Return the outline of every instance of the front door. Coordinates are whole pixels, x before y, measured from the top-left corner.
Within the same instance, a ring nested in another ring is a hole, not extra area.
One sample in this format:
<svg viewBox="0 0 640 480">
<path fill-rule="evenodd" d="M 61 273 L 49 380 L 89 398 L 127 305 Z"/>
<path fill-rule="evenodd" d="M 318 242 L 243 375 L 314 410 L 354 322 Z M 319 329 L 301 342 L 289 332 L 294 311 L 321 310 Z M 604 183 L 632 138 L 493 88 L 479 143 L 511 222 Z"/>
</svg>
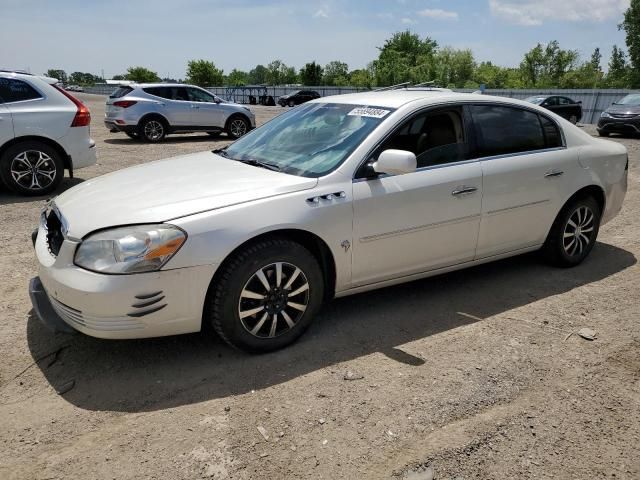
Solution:
<svg viewBox="0 0 640 480">
<path fill-rule="evenodd" d="M 192 125 L 200 127 L 224 127 L 224 108 L 215 102 L 215 98 L 212 94 L 196 88 L 188 87 L 189 97 L 192 103 Z"/>
<path fill-rule="evenodd" d="M 353 185 L 354 207 L 353 286 L 358 286 L 419 273 L 469 261 L 474 258 L 480 221 L 482 194 L 482 170 L 479 162 L 467 160 L 467 146 L 462 109 L 451 108 L 446 110 L 430 111 L 418 114 L 399 127 L 374 153 L 373 158 L 386 149 L 399 149 L 411 151 L 416 154 L 418 167 L 414 172 L 393 176 L 383 175 L 376 178 L 356 178 Z"/>
<path fill-rule="evenodd" d="M 4 105 L 0 103 L 0 146 L 4 145 L 8 141 L 14 138 L 14 131 L 13 127 L 12 116 L 8 109 Z M 0 102 L 2 101 L 0 98 Z"/>
</svg>

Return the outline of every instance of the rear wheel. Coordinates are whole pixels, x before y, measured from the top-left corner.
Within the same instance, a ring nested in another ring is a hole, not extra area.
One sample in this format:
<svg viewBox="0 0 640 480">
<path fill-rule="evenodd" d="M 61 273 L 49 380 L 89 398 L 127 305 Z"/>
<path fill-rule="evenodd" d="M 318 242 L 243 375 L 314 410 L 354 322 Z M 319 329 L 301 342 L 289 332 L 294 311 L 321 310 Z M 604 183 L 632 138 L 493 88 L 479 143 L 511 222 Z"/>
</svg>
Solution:
<svg viewBox="0 0 640 480">
<path fill-rule="evenodd" d="M 295 101 L 293 100 L 289 100 L 288 102 L 288 106 L 290 107 L 294 107 L 295 105 Z"/>
<path fill-rule="evenodd" d="M 599 230 L 601 215 L 600 207 L 593 197 L 587 196 L 574 200 L 563 208 L 556 218 L 543 248 L 543 253 L 545 257 L 551 264 L 562 267 L 570 267 L 578 265 L 588 256 L 596 241 Z"/>
<path fill-rule="evenodd" d="M 599 136 L 602 137 L 609 137 L 610 135 L 610 133 L 609 132 L 599 131 L 598 132 Z"/>
<path fill-rule="evenodd" d="M 228 120 L 226 130 L 228 135 L 233 139 L 238 139 L 249 131 L 250 125 L 248 121 L 245 117 L 239 115 L 235 115 Z"/>
<path fill-rule="evenodd" d="M 570 122 L 575 125 L 578 123 L 578 120 L 576 115 L 571 115 L 569 119 Z"/>
<path fill-rule="evenodd" d="M 156 143 L 163 140 L 167 133 L 167 125 L 163 119 L 156 117 L 142 119 L 138 126 L 138 136 L 144 140 L 151 143 Z"/>
<path fill-rule="evenodd" d="M 64 177 L 64 164 L 60 153 L 49 145 L 36 141 L 28 141 L 11 146 L 4 153 L 0 159 L 0 177 L 7 187 L 16 193 L 29 196 L 45 195 L 55 190 L 61 183 Z"/>
<path fill-rule="evenodd" d="M 251 352 L 266 352 L 281 348 L 295 341 L 311 323 L 321 304 L 324 288 L 323 276 L 317 260 L 306 248 L 299 244 L 285 239 L 272 239 L 258 242 L 242 251 L 227 263 L 213 285 L 208 300 L 208 314 L 215 330 L 221 338 L 234 347 Z"/>
</svg>

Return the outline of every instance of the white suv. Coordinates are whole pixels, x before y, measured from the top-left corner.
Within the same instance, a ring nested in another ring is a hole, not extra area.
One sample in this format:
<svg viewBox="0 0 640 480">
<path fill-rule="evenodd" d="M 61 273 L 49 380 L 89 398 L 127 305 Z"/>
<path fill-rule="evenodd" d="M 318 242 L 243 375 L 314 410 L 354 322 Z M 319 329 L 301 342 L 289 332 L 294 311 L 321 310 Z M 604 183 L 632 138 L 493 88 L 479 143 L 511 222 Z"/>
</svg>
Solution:
<svg viewBox="0 0 640 480">
<path fill-rule="evenodd" d="M 15 72 L 0 70 L 0 179 L 11 190 L 17 193 L 31 196 L 48 194 L 56 189 L 63 180 L 65 168 L 73 176 L 74 170 L 96 164 L 95 142 L 90 138 L 90 112 L 83 103 L 55 85 L 56 79 Z"/>
</svg>

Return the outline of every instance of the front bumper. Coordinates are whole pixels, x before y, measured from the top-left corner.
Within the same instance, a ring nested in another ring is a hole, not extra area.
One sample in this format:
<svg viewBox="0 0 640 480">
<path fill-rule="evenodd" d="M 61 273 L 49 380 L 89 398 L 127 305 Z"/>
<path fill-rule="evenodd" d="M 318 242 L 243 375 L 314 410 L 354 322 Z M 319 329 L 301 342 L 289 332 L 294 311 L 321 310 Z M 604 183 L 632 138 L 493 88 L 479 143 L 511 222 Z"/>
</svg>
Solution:
<svg viewBox="0 0 640 480">
<path fill-rule="evenodd" d="M 640 133 L 640 117 L 635 117 L 633 118 L 600 118 L 597 127 L 598 131 L 610 133 Z"/>
<path fill-rule="evenodd" d="M 215 271 L 215 265 L 210 265 L 130 275 L 107 275 L 88 271 L 73 265 L 73 259 L 78 242 L 65 239 L 56 258 L 49 251 L 46 239 L 46 231 L 41 225 L 35 243 L 36 256 L 40 265 L 38 280 L 33 280 L 30 286 L 30 295 L 36 313 L 46 325 L 58 330 L 66 326 L 94 337 L 112 339 L 146 338 L 195 332 L 200 330 L 207 289 Z"/>
</svg>

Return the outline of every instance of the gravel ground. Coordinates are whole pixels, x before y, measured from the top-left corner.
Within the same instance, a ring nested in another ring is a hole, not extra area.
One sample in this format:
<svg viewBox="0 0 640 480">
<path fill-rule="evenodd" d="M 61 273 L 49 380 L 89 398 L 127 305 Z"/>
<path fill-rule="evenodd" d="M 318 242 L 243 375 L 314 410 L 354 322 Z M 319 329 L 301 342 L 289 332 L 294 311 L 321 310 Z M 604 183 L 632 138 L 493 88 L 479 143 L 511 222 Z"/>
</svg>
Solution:
<svg viewBox="0 0 640 480">
<path fill-rule="evenodd" d="M 215 338 L 202 334 L 136 341 L 111 341 L 49 333 L 33 315 L 27 292 L 27 281 L 37 273 L 29 238 L 44 199 L 23 199 L 0 191 L 0 352 L 0 479 L 115 478 L 119 479 L 388 478 L 435 479 L 640 479 L 640 312 L 638 256 L 640 252 L 639 140 L 614 138 L 628 147 L 631 161 L 628 199 L 621 214 L 601 230 L 599 241 L 588 260 L 578 268 L 565 270 L 544 266 L 533 254 L 434 278 L 332 301 L 298 344 L 277 353 L 253 357 L 229 349 Z M 102 124 L 104 97 L 83 95 L 93 114 L 93 134 L 98 146 L 98 165 L 77 172 L 77 179 L 65 181 L 65 187 L 113 170 L 182 153 L 213 149 L 224 143 L 203 135 L 171 137 L 159 146 L 137 143 L 120 134 L 109 134 Z M 599 332 L 594 342 L 569 334 L 587 326 Z M 259 124 L 283 109 L 257 107 Z"/>
</svg>

